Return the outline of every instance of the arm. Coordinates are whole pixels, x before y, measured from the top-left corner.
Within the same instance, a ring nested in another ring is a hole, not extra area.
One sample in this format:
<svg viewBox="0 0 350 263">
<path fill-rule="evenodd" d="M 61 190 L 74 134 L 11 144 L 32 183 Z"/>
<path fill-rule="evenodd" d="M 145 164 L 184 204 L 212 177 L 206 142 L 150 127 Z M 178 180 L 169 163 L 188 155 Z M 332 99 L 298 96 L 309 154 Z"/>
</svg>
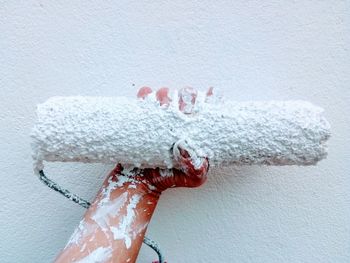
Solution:
<svg viewBox="0 0 350 263">
<path fill-rule="evenodd" d="M 87 262 L 113 262 L 131 262 L 135 262 L 138 250 L 139 250 L 146 230 L 159 198 L 159 193 L 154 191 L 150 191 L 149 186 L 140 180 L 128 178 L 129 174 L 122 174 L 122 169 L 121 165 L 117 165 L 115 169 L 111 172 L 104 182 L 102 187 L 90 208 L 88 210 L 68 243 L 61 253 L 57 258 L 55 262 L 79 262 L 84 259 Z"/>
</svg>

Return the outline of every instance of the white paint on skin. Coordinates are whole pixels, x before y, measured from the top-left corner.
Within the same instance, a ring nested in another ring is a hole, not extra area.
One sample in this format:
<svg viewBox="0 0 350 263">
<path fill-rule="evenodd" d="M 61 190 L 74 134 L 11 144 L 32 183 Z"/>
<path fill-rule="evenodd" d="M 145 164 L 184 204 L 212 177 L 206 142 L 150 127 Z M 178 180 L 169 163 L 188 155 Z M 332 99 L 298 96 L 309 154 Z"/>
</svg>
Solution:
<svg viewBox="0 0 350 263">
<path fill-rule="evenodd" d="M 173 170 L 171 169 L 161 169 L 160 168 L 159 173 L 162 177 L 166 177 L 173 176 Z"/>
<path fill-rule="evenodd" d="M 82 259 L 78 260 L 80 261 L 76 261 L 73 263 L 103 263 L 107 262 L 111 259 L 112 255 L 112 248 L 110 247 L 100 247 L 98 248 L 92 252 L 87 256 Z"/>
<path fill-rule="evenodd" d="M 223 95 L 219 89 L 212 89 L 212 93 L 214 94 L 207 96 L 205 96 L 204 101 L 207 103 L 211 104 L 218 105 L 224 102 L 223 97 Z M 197 98 L 198 100 L 198 97 Z"/>
<path fill-rule="evenodd" d="M 127 201 L 128 196 L 128 192 L 125 192 L 117 198 L 113 200 L 110 200 L 112 191 L 123 186 L 126 183 L 131 183 L 128 185 L 136 188 L 135 183 L 138 183 L 132 178 L 127 176 L 119 175 L 116 182 L 111 176 L 108 180 L 108 184 L 102 192 L 103 198 L 99 201 L 98 206 L 95 212 L 90 218 L 95 221 L 101 228 L 104 232 L 108 231 L 109 223 L 109 218 L 114 217 L 119 213 L 120 209 L 124 206 Z"/>
<path fill-rule="evenodd" d="M 64 249 L 65 249 L 71 245 L 76 244 L 74 245 L 79 245 L 81 240 L 83 239 L 83 237 L 91 234 L 96 230 L 96 226 L 92 224 L 87 223 L 83 218 L 80 222 L 78 227 L 77 227 L 72 235 L 69 240 Z"/>
<path fill-rule="evenodd" d="M 99 200 L 99 205 L 103 205 L 104 203 L 108 203 L 110 200 L 110 195 L 112 191 L 123 186 L 124 184 L 128 182 L 133 183 L 138 183 L 132 178 L 127 176 L 119 175 L 118 176 L 118 180 L 113 180 L 112 176 L 108 179 L 108 183 L 107 187 L 103 190 L 102 195 L 103 193 L 103 198 L 100 202 Z"/>
<path fill-rule="evenodd" d="M 183 113 L 189 114 L 192 113 L 194 106 L 194 104 L 192 104 L 192 100 L 195 93 L 192 92 L 190 88 L 185 88 L 184 91 L 183 89 L 179 95 L 182 97 L 184 109 L 183 107 Z"/>
<path fill-rule="evenodd" d="M 120 239 L 124 240 L 125 245 L 128 250 L 131 246 L 132 238 L 133 240 L 132 226 L 131 226 L 135 216 L 135 209 L 141 198 L 141 196 L 139 195 L 133 195 L 131 199 L 130 198 L 130 202 L 127 206 L 126 210 L 126 214 L 122 219 L 118 227 L 111 227 L 111 230 L 113 234 L 115 240 Z"/>
<path fill-rule="evenodd" d="M 83 252 L 84 251 L 86 247 L 86 243 L 84 243 L 80 250 L 80 252 Z"/>
<path fill-rule="evenodd" d="M 154 191 L 158 189 L 153 185 L 148 183 L 147 181 L 143 180 L 142 182 L 146 184 L 149 189 L 149 190 Z"/>
<path fill-rule="evenodd" d="M 132 234 L 132 238 L 135 239 L 137 235 L 138 235 L 147 228 L 147 227 L 149 223 L 148 221 L 147 223 L 146 223 L 142 225 L 137 226 L 134 230 Z"/>
<path fill-rule="evenodd" d="M 179 140 L 174 144 L 173 151 L 174 156 L 177 161 L 177 162 L 181 163 L 181 160 L 185 158 L 180 154 L 180 149 L 185 149 L 188 153 L 191 159 L 191 162 L 195 169 L 200 169 L 202 166 L 205 159 L 203 156 L 205 156 L 203 153 L 201 157 L 196 150 L 195 146 L 193 144 L 190 139 L 182 139 L 180 140 Z M 183 169 L 186 166 L 182 166 Z"/>
<path fill-rule="evenodd" d="M 115 217 L 119 212 L 122 207 L 126 204 L 128 196 L 128 192 L 125 192 L 113 200 L 111 200 L 99 203 L 98 207 L 95 212 L 91 217 L 91 219 L 95 221 L 101 228 L 104 231 L 108 231 L 110 222 L 109 221 L 110 217 Z"/>
</svg>

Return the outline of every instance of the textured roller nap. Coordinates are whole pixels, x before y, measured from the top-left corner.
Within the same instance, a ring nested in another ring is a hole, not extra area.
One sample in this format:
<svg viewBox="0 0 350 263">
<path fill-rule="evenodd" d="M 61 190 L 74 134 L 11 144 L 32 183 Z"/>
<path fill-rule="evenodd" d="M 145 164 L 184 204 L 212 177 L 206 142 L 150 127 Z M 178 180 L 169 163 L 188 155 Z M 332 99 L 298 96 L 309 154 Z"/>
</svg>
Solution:
<svg viewBox="0 0 350 263">
<path fill-rule="evenodd" d="M 327 151 L 326 142 L 330 134 L 330 126 L 322 114 L 322 109 L 304 101 L 224 102 L 213 104 L 202 102 L 198 99 L 194 114 L 186 115 L 179 111 L 173 102 L 169 108 L 160 107 L 154 100 L 142 100 L 120 97 L 53 97 L 37 107 L 37 120 L 32 132 L 32 146 L 36 169 L 42 169 L 43 161 L 76 161 L 83 162 L 120 163 L 146 167 L 174 167 L 171 148 L 180 139 L 186 139 L 199 154 L 209 156 L 210 165 L 229 164 L 311 165 L 325 157 Z"/>
</svg>

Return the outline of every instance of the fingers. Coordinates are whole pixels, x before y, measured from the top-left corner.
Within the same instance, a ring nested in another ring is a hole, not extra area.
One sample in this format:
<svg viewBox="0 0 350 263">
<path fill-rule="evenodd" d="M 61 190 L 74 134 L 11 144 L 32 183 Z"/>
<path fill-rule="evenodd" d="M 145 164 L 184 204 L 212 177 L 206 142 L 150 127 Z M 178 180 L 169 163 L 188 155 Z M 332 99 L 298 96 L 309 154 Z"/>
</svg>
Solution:
<svg viewBox="0 0 350 263">
<path fill-rule="evenodd" d="M 137 94 L 137 98 L 141 98 L 143 99 L 147 97 L 151 92 L 152 94 L 152 89 L 149 87 L 145 86 L 141 88 L 140 88 Z"/>
<path fill-rule="evenodd" d="M 207 174 L 209 166 L 208 158 L 204 157 L 200 157 L 198 156 L 190 150 L 181 148 L 181 146 L 178 146 L 179 150 L 179 155 L 177 158 L 181 166 L 180 170 L 173 169 L 174 178 L 176 186 L 189 187 L 197 187 L 203 184 L 207 179 Z"/>
<path fill-rule="evenodd" d="M 197 90 L 196 90 L 191 87 L 186 87 L 181 89 L 180 88 L 178 95 L 179 110 L 185 114 L 190 114 L 193 112 L 193 108 L 194 108 L 197 96 Z"/>
<path fill-rule="evenodd" d="M 213 95 L 213 87 L 209 87 L 209 88 L 206 94 L 206 97 L 209 97 Z"/>
<path fill-rule="evenodd" d="M 169 88 L 165 87 L 158 89 L 155 95 L 156 100 L 157 100 L 162 107 L 164 105 L 167 106 L 170 104 L 171 100 L 168 94 L 169 94 Z M 145 99 L 152 93 L 152 89 L 149 87 L 145 87 L 147 86 L 140 88 L 137 94 L 137 98 L 144 99 Z"/>
<path fill-rule="evenodd" d="M 214 93 L 214 88 L 210 86 L 206 93 L 205 102 L 211 104 L 219 104 L 223 102 L 223 98 L 221 94 L 218 94 L 216 89 Z"/>
<path fill-rule="evenodd" d="M 158 100 L 161 106 L 164 105 L 169 105 L 171 101 L 171 100 L 168 95 L 169 91 L 169 88 L 163 87 L 164 88 L 160 88 L 156 93 L 156 96 L 157 102 Z"/>
<path fill-rule="evenodd" d="M 200 93 L 200 97 L 197 90 L 191 87 L 186 87 L 181 89 L 177 92 L 173 92 L 174 96 L 178 95 L 176 99 L 178 104 L 178 109 L 185 114 L 193 114 L 196 103 L 199 97 L 201 102 L 212 103 L 216 103 L 217 101 L 221 101 L 221 97 L 218 97 L 213 91 L 213 87 L 209 88 L 206 93 Z M 136 96 L 141 99 L 146 99 L 147 97 L 151 97 L 151 101 L 153 99 L 159 102 L 160 106 L 168 107 L 172 101 L 171 97 L 169 94 L 169 88 L 165 87 L 159 88 L 154 94 L 150 87 L 145 86 L 140 88 Z"/>
<path fill-rule="evenodd" d="M 170 169 L 150 168 L 142 169 L 141 172 L 144 176 L 142 178 L 146 179 L 150 184 L 154 186 L 157 192 L 161 192 L 168 188 L 177 187 L 197 187 L 201 185 L 205 182 L 207 178 L 207 174 L 209 167 L 209 163 L 208 158 L 202 156 L 197 152 L 192 144 L 187 140 L 180 140 L 174 144 L 173 149 L 173 153 L 175 161 L 179 164 L 180 169 Z"/>
<path fill-rule="evenodd" d="M 174 144 L 173 149 L 173 153 L 175 161 L 180 164 L 181 168 L 185 173 L 199 175 L 197 176 L 201 176 L 207 172 L 209 167 L 208 159 L 205 157 L 198 154 L 193 145 L 187 140 L 180 140 Z"/>
<path fill-rule="evenodd" d="M 173 187 L 188 187 L 192 188 L 201 186 L 202 185 L 206 182 L 207 178 L 207 170 L 208 169 L 204 168 L 199 170 L 190 169 L 186 172 L 182 170 L 174 169 L 173 170 L 173 181 L 175 182 Z"/>
</svg>

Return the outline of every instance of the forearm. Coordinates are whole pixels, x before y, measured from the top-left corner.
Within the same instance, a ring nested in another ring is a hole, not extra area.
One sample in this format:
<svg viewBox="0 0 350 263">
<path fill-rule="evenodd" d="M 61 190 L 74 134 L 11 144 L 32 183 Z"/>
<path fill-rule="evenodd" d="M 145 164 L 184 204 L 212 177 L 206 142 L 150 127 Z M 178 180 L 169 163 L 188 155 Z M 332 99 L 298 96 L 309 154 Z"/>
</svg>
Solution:
<svg viewBox="0 0 350 263">
<path fill-rule="evenodd" d="M 159 193 L 152 190 L 152 186 L 141 180 L 133 179 L 123 175 L 118 175 L 121 167 L 117 166 L 106 179 L 102 187 L 90 208 L 88 210 L 66 246 L 57 258 L 55 262 L 80 262 L 80 260 L 89 260 L 92 262 L 98 259 L 102 262 L 135 262 L 145 234 L 159 198 Z"/>
</svg>

